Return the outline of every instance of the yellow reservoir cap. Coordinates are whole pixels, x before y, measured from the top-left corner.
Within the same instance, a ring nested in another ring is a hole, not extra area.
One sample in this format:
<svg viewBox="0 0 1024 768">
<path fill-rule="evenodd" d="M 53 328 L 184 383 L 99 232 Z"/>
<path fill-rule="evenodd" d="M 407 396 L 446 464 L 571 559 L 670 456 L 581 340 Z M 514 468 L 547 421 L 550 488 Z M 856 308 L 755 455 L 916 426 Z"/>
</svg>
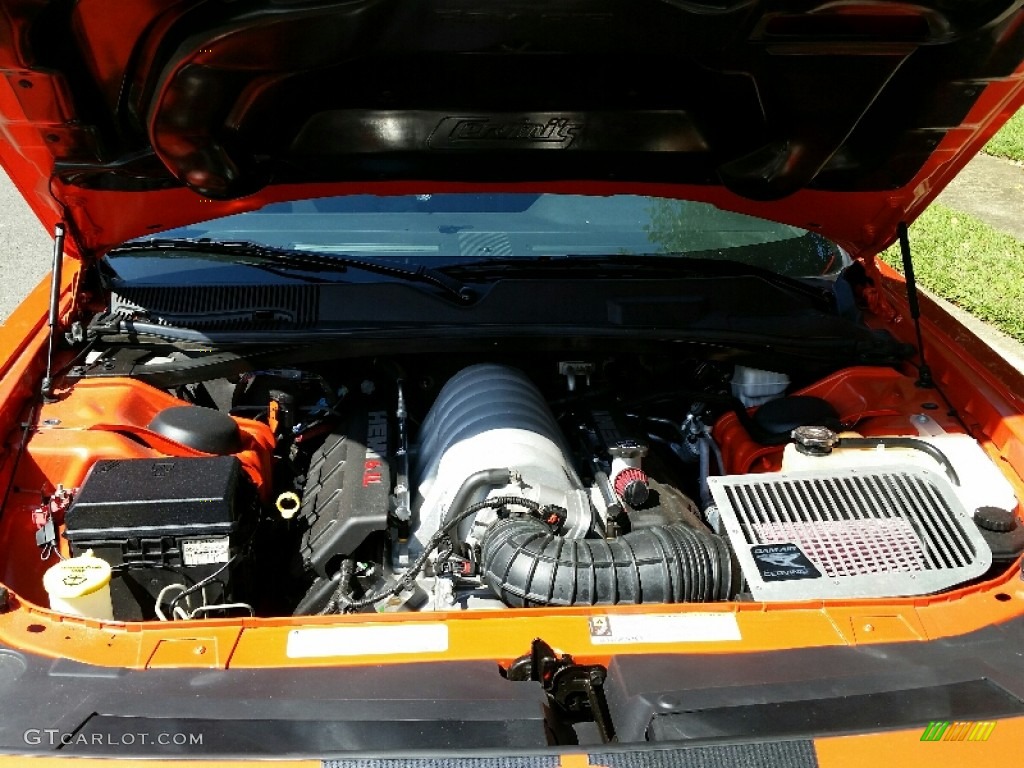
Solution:
<svg viewBox="0 0 1024 768">
<path fill-rule="evenodd" d="M 96 592 L 109 585 L 112 573 L 110 564 L 94 555 L 91 549 L 82 555 L 61 561 L 50 568 L 44 575 L 44 587 L 49 595 L 65 599 L 82 597 Z"/>
<path fill-rule="evenodd" d="M 109 586 L 112 572 L 110 564 L 94 555 L 91 549 L 82 555 L 59 562 L 47 570 L 43 578 L 43 583 L 49 597 L 51 610 L 66 614 L 84 616 L 100 619 L 113 619 L 112 605 Z"/>
</svg>

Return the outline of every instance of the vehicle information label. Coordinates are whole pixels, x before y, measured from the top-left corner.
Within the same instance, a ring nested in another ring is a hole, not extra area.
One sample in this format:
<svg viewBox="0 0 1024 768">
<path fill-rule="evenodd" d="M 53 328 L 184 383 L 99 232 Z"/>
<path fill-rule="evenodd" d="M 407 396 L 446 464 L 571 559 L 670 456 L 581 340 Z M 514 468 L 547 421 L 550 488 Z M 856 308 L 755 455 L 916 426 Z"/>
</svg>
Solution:
<svg viewBox="0 0 1024 768">
<path fill-rule="evenodd" d="M 447 651 L 449 646 L 448 626 L 442 624 L 421 624 L 378 626 L 356 626 L 298 629 L 291 631 L 288 636 L 286 653 L 289 658 L 312 658 L 338 656 L 411 654 Z"/>
<path fill-rule="evenodd" d="M 230 559 L 230 545 L 228 537 L 217 537 L 219 538 L 187 539 L 182 541 L 182 559 L 185 566 L 192 566 L 225 563 Z"/>
<path fill-rule="evenodd" d="M 742 640 L 736 616 L 731 613 L 694 613 L 690 614 L 619 615 L 614 616 L 602 615 L 588 617 L 591 644 L 598 645 L 645 643 L 706 642 Z"/>
</svg>

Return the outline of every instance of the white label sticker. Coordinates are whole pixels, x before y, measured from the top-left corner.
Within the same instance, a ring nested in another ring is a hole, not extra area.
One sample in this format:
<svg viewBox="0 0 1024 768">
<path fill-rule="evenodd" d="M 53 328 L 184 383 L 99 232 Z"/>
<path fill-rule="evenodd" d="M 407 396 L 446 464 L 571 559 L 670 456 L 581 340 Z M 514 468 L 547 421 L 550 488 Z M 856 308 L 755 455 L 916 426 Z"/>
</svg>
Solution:
<svg viewBox="0 0 1024 768">
<path fill-rule="evenodd" d="M 386 626 L 351 626 L 292 630 L 288 636 L 286 653 L 289 658 L 315 658 L 337 656 L 382 655 L 442 652 L 449 648 L 448 629 L 446 625 L 433 623 Z"/>
<path fill-rule="evenodd" d="M 185 566 L 204 565 L 229 562 L 230 554 L 230 545 L 228 536 L 217 538 L 191 539 L 182 540 L 182 558 Z"/>
<path fill-rule="evenodd" d="M 738 641 L 742 638 L 735 615 L 731 613 L 692 613 L 668 615 L 599 615 L 589 617 L 589 631 L 591 643 L 595 645 L 655 643 Z"/>
</svg>

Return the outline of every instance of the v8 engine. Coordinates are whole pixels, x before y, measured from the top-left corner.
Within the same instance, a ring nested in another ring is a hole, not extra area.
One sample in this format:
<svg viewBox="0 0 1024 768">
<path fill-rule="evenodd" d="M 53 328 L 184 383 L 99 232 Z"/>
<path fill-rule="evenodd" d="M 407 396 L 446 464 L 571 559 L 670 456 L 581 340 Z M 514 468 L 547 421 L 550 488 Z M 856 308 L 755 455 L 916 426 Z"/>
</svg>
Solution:
<svg viewBox="0 0 1024 768">
<path fill-rule="evenodd" d="M 565 510 L 565 535 L 578 539 L 592 529 L 595 521 L 588 495 L 570 461 L 568 448 L 540 392 L 521 372 L 504 366 L 483 364 L 463 369 L 445 384 L 424 422 L 416 458 L 417 476 L 415 536 L 421 547 L 439 527 L 458 516 L 466 507 L 490 495 L 525 498 Z M 457 529 L 459 540 L 478 541 L 480 532 L 495 520 L 494 508 L 461 522 Z"/>
<path fill-rule="evenodd" d="M 565 390 L 552 398 L 518 367 L 490 363 L 465 366 L 446 379 L 417 428 L 407 411 L 402 385 L 390 414 L 390 454 L 369 439 L 371 425 L 383 423 L 380 403 L 358 408 L 344 436 L 331 435 L 313 457 L 302 504 L 304 556 L 317 580 L 299 612 L 372 609 L 376 611 L 725 601 L 746 590 L 770 599 L 913 594 L 925 583 L 935 592 L 983 574 L 993 562 L 989 544 L 967 509 L 1013 504 L 992 490 L 1000 485 L 990 477 L 983 488 L 959 481 L 945 450 L 964 467 L 975 467 L 979 448 L 969 437 L 856 439 L 847 437 L 821 442 L 840 421 L 828 402 L 815 398 L 783 398 L 760 408 L 754 419 L 736 400 L 710 388 L 706 396 L 720 412 L 730 409 L 753 439 L 783 454 L 783 472 L 727 476 L 719 445 L 704 421 L 716 408 L 707 402 L 644 394 L 630 400 L 616 392 L 579 384 L 594 370 L 583 363 L 561 363 Z M 841 443 L 848 448 L 893 448 L 896 461 L 880 461 L 864 451 L 830 451 Z M 383 458 L 391 465 L 395 479 L 388 493 L 376 483 Z M 377 552 L 365 550 L 369 540 L 379 541 Z"/>
<path fill-rule="evenodd" d="M 785 376 L 749 369 L 730 372 L 719 364 L 609 357 L 598 361 L 547 358 L 512 363 L 373 358 L 355 362 L 342 374 L 294 369 L 261 370 L 226 383 L 228 414 L 190 404 L 164 407 L 140 433 L 183 445 L 192 453 L 176 458 L 99 462 L 79 487 L 54 494 L 47 509 L 63 521 L 71 555 L 103 557 L 112 571 L 113 614 L 117 619 L 414 611 L 725 601 L 744 595 L 764 601 L 917 595 L 945 591 L 1008 565 L 1024 551 L 1024 529 L 1013 520 L 1014 492 L 975 441 L 921 412 L 858 423 L 820 396 L 834 389 L 811 385 L 812 395 L 787 396 Z M 125 505 L 127 486 L 146 489 Z M 850 369 L 851 392 L 862 372 Z"/>
<path fill-rule="evenodd" d="M 643 467 L 648 445 L 619 430 L 618 420 L 605 408 L 567 415 L 577 445 L 572 445 L 536 385 L 519 370 L 498 364 L 480 364 L 461 369 L 444 384 L 418 430 L 418 441 L 405 446 L 404 404 L 397 409 L 396 486 L 391 502 L 390 588 L 381 579 L 360 599 L 348 592 L 354 567 L 348 561 L 355 553 L 353 530 L 384 529 L 388 510 L 378 490 L 368 497 L 363 467 L 372 453 L 364 443 L 366 416 L 359 416 L 356 430 L 342 439 L 333 434 L 313 458 L 302 513 L 308 535 L 306 559 L 311 564 L 335 563 L 335 575 L 316 568 L 319 583 L 301 607 L 307 611 L 326 601 L 327 610 L 373 604 L 378 608 L 435 608 L 727 600 L 733 588 L 733 561 L 725 541 L 702 525 L 693 502 L 675 488 L 649 477 Z M 324 503 L 325 474 L 334 478 Z M 355 453 L 355 468 L 344 468 Z M 348 499 L 362 497 L 361 507 Z"/>
</svg>

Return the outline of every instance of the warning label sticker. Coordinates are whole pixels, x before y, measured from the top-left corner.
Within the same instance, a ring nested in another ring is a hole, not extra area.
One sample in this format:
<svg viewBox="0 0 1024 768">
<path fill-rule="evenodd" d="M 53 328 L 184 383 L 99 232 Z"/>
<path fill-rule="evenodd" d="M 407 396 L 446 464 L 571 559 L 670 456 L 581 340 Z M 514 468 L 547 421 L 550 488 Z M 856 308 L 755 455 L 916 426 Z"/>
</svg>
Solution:
<svg viewBox="0 0 1024 768">
<path fill-rule="evenodd" d="M 752 546 L 750 552 L 764 582 L 820 578 L 822 574 L 797 545 L 790 543 L 766 544 Z"/>
<path fill-rule="evenodd" d="M 702 612 L 703 613 L 638 615 L 596 615 L 588 618 L 589 639 L 593 645 L 737 641 L 742 639 L 735 614 L 723 612 L 717 613 Z"/>
<path fill-rule="evenodd" d="M 185 566 L 192 566 L 214 564 L 227 562 L 230 557 L 230 546 L 228 537 L 219 537 L 217 538 L 189 539 L 182 541 L 182 559 Z"/>
</svg>

